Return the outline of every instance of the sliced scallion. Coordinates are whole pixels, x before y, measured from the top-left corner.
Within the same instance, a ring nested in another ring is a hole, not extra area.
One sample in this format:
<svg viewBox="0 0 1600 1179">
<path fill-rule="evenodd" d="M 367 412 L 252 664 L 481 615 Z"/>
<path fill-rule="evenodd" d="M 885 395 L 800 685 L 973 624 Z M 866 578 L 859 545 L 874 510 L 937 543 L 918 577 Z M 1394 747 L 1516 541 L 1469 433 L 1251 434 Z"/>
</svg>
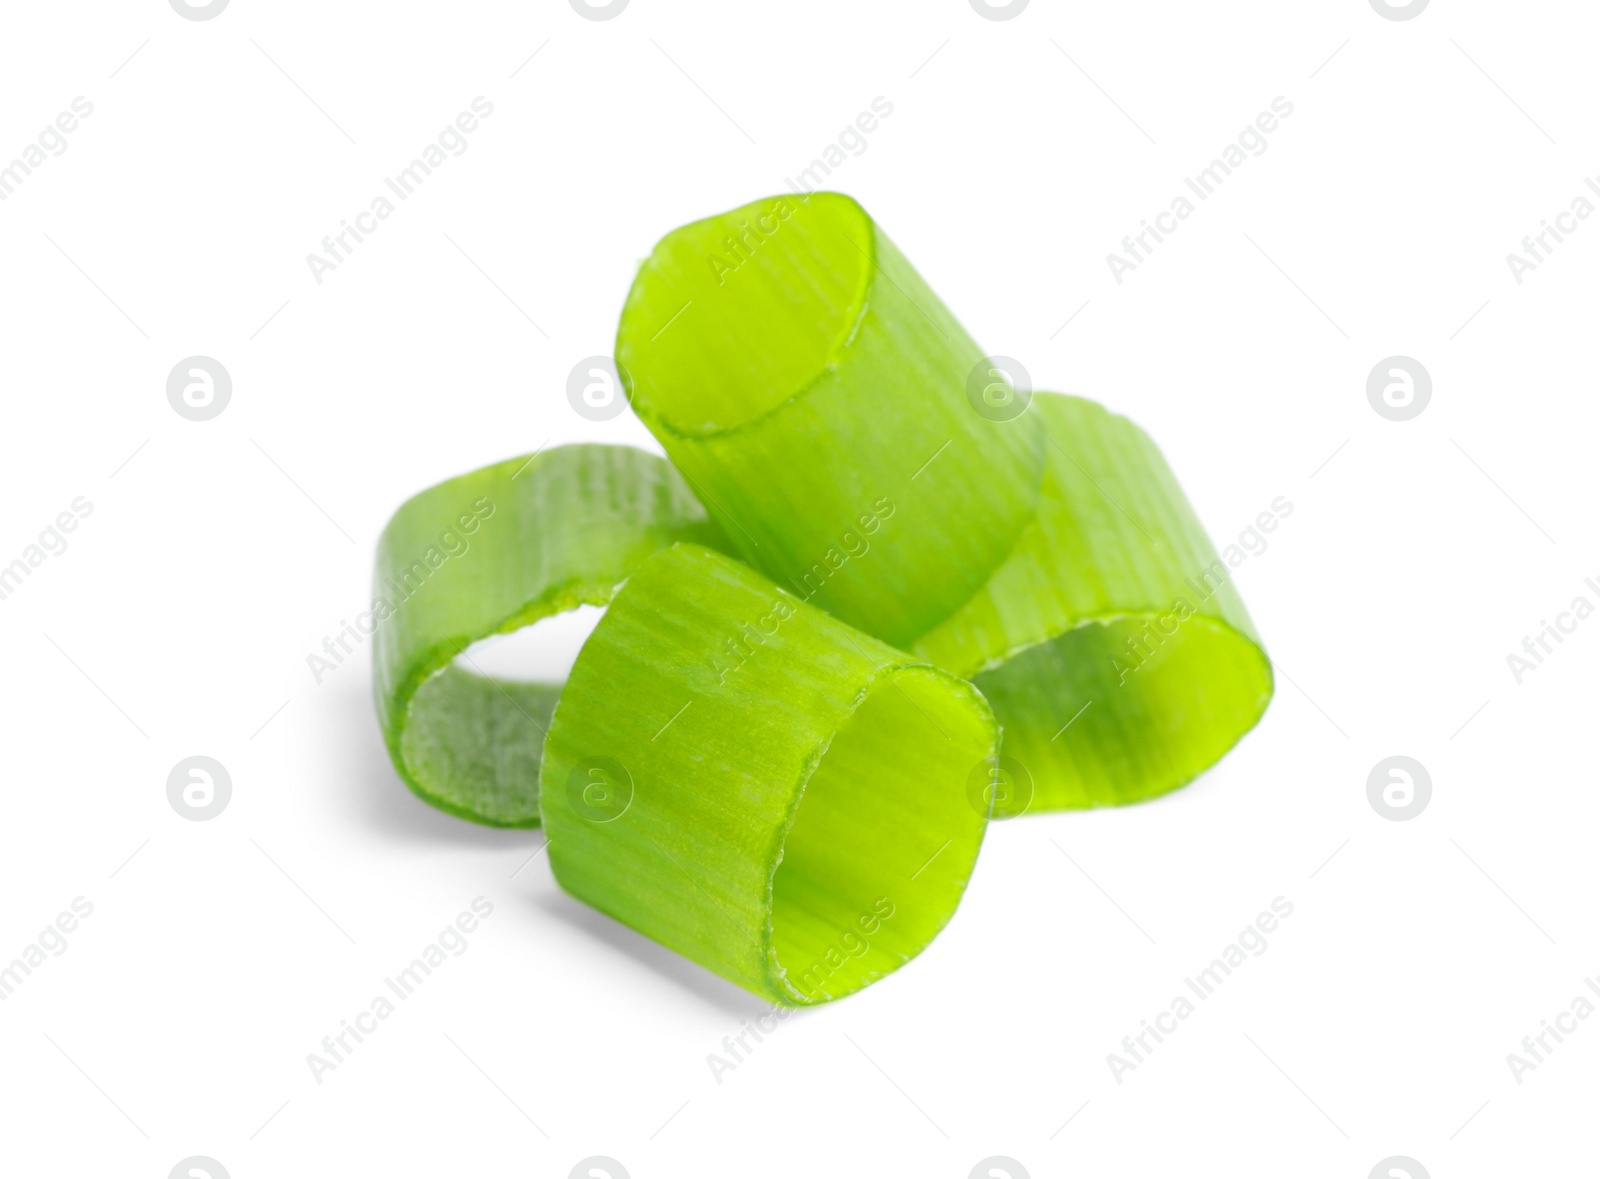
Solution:
<svg viewBox="0 0 1600 1179">
<path fill-rule="evenodd" d="M 511 459 L 445 481 L 414 496 L 398 509 L 379 540 L 375 579 L 374 689 L 379 719 L 392 760 L 401 778 L 422 798 L 447 812 L 494 826 L 522 827 L 538 825 L 538 773 L 544 735 L 561 689 L 557 684 L 516 683 L 478 675 L 454 662 L 476 640 L 520 628 L 583 604 L 604 606 L 640 560 L 679 540 L 726 545 L 687 486 L 664 459 L 629 447 L 573 444 Z"/>
<path fill-rule="evenodd" d="M 884 976 L 920 952 L 949 919 L 966 887 L 989 817 L 982 787 L 998 738 L 991 711 L 972 685 L 854 630 L 737 562 L 698 546 L 682 543 L 648 558 L 634 571 L 581 651 L 559 701 L 545 746 L 541 801 L 552 869 L 567 892 L 770 1001 L 799 1005 L 840 997 Z"/>
<path fill-rule="evenodd" d="M 931 627 L 977 592 L 1010 549 L 1031 516 L 1045 459 L 1043 435 L 1031 417 L 994 421 L 974 398 L 990 378 L 983 351 L 862 208 L 845 195 L 820 193 L 761 201 L 679 228 L 660 241 L 638 273 L 621 315 L 615 352 L 634 406 L 747 561 L 790 589 L 855 626 L 902 646 Z"/>
<path fill-rule="evenodd" d="M 1050 458 L 1036 518 L 983 590 L 939 626 L 910 645 L 911 651 L 972 680 L 987 696 L 1003 728 L 1003 749 L 1017 792 L 997 804 L 997 814 L 1010 807 L 1031 809 L 1045 810 L 1128 803 L 1164 793 L 1188 782 L 1227 752 L 1261 717 L 1274 690 L 1271 665 L 1228 573 L 1158 449 L 1140 427 L 1086 399 L 1036 392 L 1031 408 L 1048 429 Z"/>
</svg>

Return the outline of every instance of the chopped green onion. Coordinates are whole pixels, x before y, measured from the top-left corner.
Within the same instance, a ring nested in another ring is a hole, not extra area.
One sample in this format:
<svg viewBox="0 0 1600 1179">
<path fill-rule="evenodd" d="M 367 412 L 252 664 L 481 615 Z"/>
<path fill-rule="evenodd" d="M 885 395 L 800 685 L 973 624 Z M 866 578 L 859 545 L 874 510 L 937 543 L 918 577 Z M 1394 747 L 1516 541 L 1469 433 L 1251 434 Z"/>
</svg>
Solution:
<svg viewBox="0 0 1600 1179">
<path fill-rule="evenodd" d="M 981 351 L 862 209 L 846 196 L 769 199 L 677 229 L 661 241 L 636 277 L 619 325 L 617 355 L 638 411 L 747 561 L 838 617 L 975 681 L 989 696 L 1005 731 L 1005 752 L 1032 776 L 1035 809 L 1091 806 L 1146 798 L 1183 785 L 1219 758 L 1259 719 L 1272 692 L 1272 671 L 1225 571 L 1159 452 L 1137 428 L 1080 400 L 1040 394 L 1031 413 L 986 413 L 978 397 Z"/>
<path fill-rule="evenodd" d="M 620 320 L 615 354 L 633 405 L 746 560 L 788 588 L 857 627 L 901 646 L 935 625 L 980 589 L 1031 519 L 1044 463 L 1044 438 L 1032 416 L 1000 421 L 980 409 L 979 395 L 991 377 L 983 352 L 859 204 L 844 195 L 817 192 L 807 198 L 775 197 L 682 227 L 659 242 L 634 281 Z"/>
<path fill-rule="evenodd" d="M 567 892 L 770 1001 L 801 1006 L 843 996 L 889 973 L 920 952 L 950 918 L 965 888 L 987 824 L 986 783 L 998 740 L 993 715 L 973 686 L 850 628 L 737 562 L 698 546 L 680 543 L 647 559 L 634 571 L 583 648 L 556 709 L 544 750 L 541 803 L 552 869 Z"/>
<path fill-rule="evenodd" d="M 985 693 L 1002 726 L 1004 764 L 1017 788 L 995 811 L 1008 816 L 1028 807 L 1043 810 L 1121 804 L 1156 796 L 1185 784 L 1225 754 L 1261 717 L 1273 692 L 1272 668 L 1230 578 L 1158 448 L 1138 426 L 1082 398 L 1036 392 L 1031 409 L 1049 430 L 1049 461 L 1036 518 L 983 590 L 950 618 L 910 645 L 911 651 L 971 680 Z"/>
<path fill-rule="evenodd" d="M 726 546 L 692 494 L 664 459 L 627 447 L 576 444 L 515 458 L 445 481 L 414 496 L 397 510 L 378 543 L 375 581 L 374 689 L 381 728 L 397 773 L 417 795 L 448 813 L 496 826 L 523 827 L 538 825 L 537 783 L 544 736 L 561 686 L 507 682 L 473 674 L 453 662 L 476 640 L 514 630 L 583 604 L 604 606 L 640 560 L 681 539 Z"/>
</svg>

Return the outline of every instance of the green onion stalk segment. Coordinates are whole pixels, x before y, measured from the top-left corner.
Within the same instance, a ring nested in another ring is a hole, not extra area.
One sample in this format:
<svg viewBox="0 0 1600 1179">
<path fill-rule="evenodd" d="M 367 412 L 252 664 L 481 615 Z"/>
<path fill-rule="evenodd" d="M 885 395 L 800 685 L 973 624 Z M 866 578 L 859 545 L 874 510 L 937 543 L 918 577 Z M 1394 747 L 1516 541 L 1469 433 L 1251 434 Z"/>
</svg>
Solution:
<svg viewBox="0 0 1600 1179">
<path fill-rule="evenodd" d="M 766 200 L 670 233 L 641 268 L 618 327 L 617 361 L 633 405 L 677 466 L 632 448 L 577 444 L 510 460 L 440 483 L 403 504 L 378 545 L 373 681 L 381 727 L 399 776 L 433 806 L 492 826 L 546 826 L 556 879 L 575 896 L 765 998 L 790 1005 L 832 1000 L 877 980 L 921 951 L 948 920 L 966 886 L 990 815 L 1134 802 L 1183 785 L 1223 755 L 1259 718 L 1272 695 L 1272 668 L 1223 566 L 1158 449 L 1138 427 L 1084 399 L 1043 392 L 997 413 L 987 358 L 856 202 L 833 194 Z M 505 682 L 467 670 L 469 645 L 584 604 L 609 606 L 564 685 Z"/>
<path fill-rule="evenodd" d="M 539 823 L 537 784 L 545 734 L 561 685 L 505 681 L 475 673 L 458 662 L 471 643 L 586 604 L 605 606 L 640 561 L 678 540 L 728 547 L 697 500 L 667 462 L 646 452 L 621 446 L 571 445 L 514 458 L 447 480 L 412 497 L 394 513 L 378 543 L 375 579 L 374 693 L 382 733 L 398 774 L 419 797 L 452 814 L 494 826 L 529 827 Z"/>
<path fill-rule="evenodd" d="M 769 1001 L 799 1006 L 841 997 L 889 973 L 922 950 L 950 918 L 966 886 L 989 818 L 985 786 L 999 739 L 992 712 L 973 685 L 855 630 L 735 560 L 697 545 L 680 542 L 638 564 L 585 645 L 556 706 L 543 753 L 540 799 L 552 870 L 568 892 Z"/>
<path fill-rule="evenodd" d="M 748 563 L 846 622 L 900 647 L 930 629 L 980 589 L 1031 520 L 1045 460 L 1044 435 L 1034 420 L 996 421 L 975 411 L 969 389 L 976 374 L 989 374 L 982 350 L 861 207 L 847 196 L 823 193 L 766 200 L 680 228 L 659 242 L 633 282 L 620 320 L 615 352 L 632 405 Z"/>
<path fill-rule="evenodd" d="M 1261 717 L 1273 692 L 1272 667 L 1231 580 L 1161 453 L 1140 427 L 1086 399 L 1039 392 L 1029 406 L 1047 428 L 1050 454 L 1037 513 L 1004 563 L 979 593 L 932 631 L 910 644 L 910 650 L 971 680 L 985 693 L 1003 728 L 1003 748 L 994 783 L 996 818 L 1023 812 L 1121 804 L 1152 797 L 1184 785 L 1224 755 Z"/>
<path fill-rule="evenodd" d="M 1158 450 L 1138 428 L 1081 399 L 1041 393 L 1027 412 L 995 411 L 982 352 L 863 209 L 847 196 L 820 193 L 762 201 L 676 229 L 659 242 L 632 284 L 619 325 L 616 353 L 633 405 L 745 559 L 804 598 L 883 640 L 908 649 L 976 682 L 990 697 L 1003 729 L 1005 761 L 996 765 L 997 814 L 1124 803 L 1157 795 L 1186 783 L 1224 754 L 1260 718 L 1273 690 L 1270 664 L 1212 546 Z"/>
</svg>

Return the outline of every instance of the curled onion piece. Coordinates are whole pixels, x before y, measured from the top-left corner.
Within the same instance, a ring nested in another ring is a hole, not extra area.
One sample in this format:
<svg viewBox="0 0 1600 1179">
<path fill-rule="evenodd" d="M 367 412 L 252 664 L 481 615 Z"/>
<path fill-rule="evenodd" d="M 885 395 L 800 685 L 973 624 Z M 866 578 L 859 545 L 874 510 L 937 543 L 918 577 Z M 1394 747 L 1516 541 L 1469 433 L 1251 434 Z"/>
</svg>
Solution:
<svg viewBox="0 0 1600 1179">
<path fill-rule="evenodd" d="M 410 498 L 393 514 L 378 543 L 374 591 L 374 690 L 380 725 L 396 771 L 415 793 L 441 810 L 486 824 L 510 827 L 537 826 L 539 765 L 546 730 L 561 685 L 509 682 L 475 674 L 455 661 L 475 640 L 515 630 L 582 604 L 604 606 L 640 560 L 679 540 L 726 545 L 680 477 L 658 456 L 621 446 L 572 445 L 511 459 L 445 481 Z"/>
<path fill-rule="evenodd" d="M 1222 757 L 1261 718 L 1274 690 L 1271 664 L 1228 574 L 1162 455 L 1140 427 L 1086 399 L 1038 392 L 1032 406 L 1049 432 L 1049 461 L 1035 518 L 989 583 L 958 611 L 910 645 L 910 650 L 971 680 L 985 693 L 1004 731 L 995 815 L 1119 804 L 1146 799 L 1182 786 Z"/>
<path fill-rule="evenodd" d="M 634 407 L 749 564 L 854 626 L 901 646 L 937 623 L 981 588 L 1031 519 L 1044 460 L 1043 434 L 1006 384 L 996 382 L 982 350 L 858 203 L 837 193 L 775 197 L 681 227 L 660 240 L 638 273 L 621 315 L 615 353 Z"/>
<path fill-rule="evenodd" d="M 950 918 L 967 884 L 989 819 L 985 791 L 998 737 L 991 711 L 973 686 L 848 627 L 742 564 L 699 546 L 682 543 L 648 558 L 634 571 L 583 648 L 557 706 L 544 751 L 541 804 L 552 869 L 563 888 L 583 901 L 770 1001 L 801 1006 L 847 995 L 894 970 L 922 950 Z"/>
</svg>

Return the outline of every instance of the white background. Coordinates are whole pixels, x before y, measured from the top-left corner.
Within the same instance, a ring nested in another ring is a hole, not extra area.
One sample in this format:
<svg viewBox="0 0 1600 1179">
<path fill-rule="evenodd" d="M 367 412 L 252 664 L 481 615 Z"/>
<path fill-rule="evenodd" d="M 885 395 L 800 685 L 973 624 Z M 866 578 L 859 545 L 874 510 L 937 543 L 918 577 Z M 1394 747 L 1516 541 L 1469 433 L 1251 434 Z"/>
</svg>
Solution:
<svg viewBox="0 0 1600 1179">
<path fill-rule="evenodd" d="M 1014 20 L 982 20 L 965 0 L 766 5 L 635 1 L 614 21 L 582 20 L 564 0 L 443 6 L 235 1 L 213 21 L 182 20 L 165 1 L 8 5 L 0 42 L 0 161 L 12 158 L 80 94 L 95 111 L 0 207 L 0 563 L 10 562 L 78 495 L 94 511 L 0 608 L 6 795 L 0 838 L 0 961 L 16 956 L 78 895 L 94 912 L 0 1007 L 0 1173 L 162 1178 L 185 1155 L 214 1157 L 235 1177 L 469 1174 L 565 1176 L 581 1157 L 610 1155 L 633 1176 L 966 1176 L 980 1157 L 1005 1154 L 1035 1175 L 1365 1177 L 1382 1157 L 1409 1155 L 1435 1178 L 1589 1173 L 1600 1020 L 1591 1020 L 1517 1084 L 1505 1059 L 1600 973 L 1594 910 L 1596 619 L 1517 685 L 1505 657 L 1600 575 L 1592 525 L 1596 219 L 1518 285 L 1504 259 L 1599 174 L 1591 5 L 1437 0 L 1414 21 L 1383 20 L 1367 2 L 1113 5 L 1036 0 Z M 532 832 L 488 831 L 429 810 L 394 777 L 373 720 L 366 650 L 315 685 L 305 657 L 367 602 L 374 539 L 402 498 L 445 477 L 552 441 L 653 442 L 633 418 L 585 422 L 563 395 L 572 365 L 609 347 L 633 267 L 678 223 L 779 191 L 879 95 L 895 109 L 829 182 L 861 199 L 986 349 L 1022 359 L 1037 385 L 1094 396 L 1152 432 L 1220 546 L 1281 495 L 1295 510 L 1235 577 L 1279 669 L 1278 694 L 1260 727 L 1197 784 L 1148 806 L 996 824 L 960 913 L 924 956 L 879 986 L 789 1021 L 719 1085 L 705 1062 L 761 1003 L 559 893 Z M 477 895 L 495 906 L 469 945 L 320 1085 L 305 1059 Z M 495 111 L 424 187 L 319 286 L 304 260 L 480 94 Z M 1115 1082 L 1105 1060 L 1278 895 L 1295 913 L 1144 1065 Z M 1281 94 L 1295 113 L 1120 286 L 1105 259 Z M 193 353 L 217 357 L 233 375 L 233 401 L 212 422 L 185 421 L 166 402 L 167 372 Z M 186 822 L 166 801 L 167 772 L 192 753 L 218 758 L 232 774 L 232 803 L 212 822 Z M 1392 353 L 1416 357 L 1433 375 L 1433 401 L 1412 422 L 1386 421 L 1366 401 L 1367 372 Z M 1432 804 L 1411 822 L 1388 822 L 1367 803 L 1368 770 L 1398 752 L 1431 771 Z"/>
</svg>

